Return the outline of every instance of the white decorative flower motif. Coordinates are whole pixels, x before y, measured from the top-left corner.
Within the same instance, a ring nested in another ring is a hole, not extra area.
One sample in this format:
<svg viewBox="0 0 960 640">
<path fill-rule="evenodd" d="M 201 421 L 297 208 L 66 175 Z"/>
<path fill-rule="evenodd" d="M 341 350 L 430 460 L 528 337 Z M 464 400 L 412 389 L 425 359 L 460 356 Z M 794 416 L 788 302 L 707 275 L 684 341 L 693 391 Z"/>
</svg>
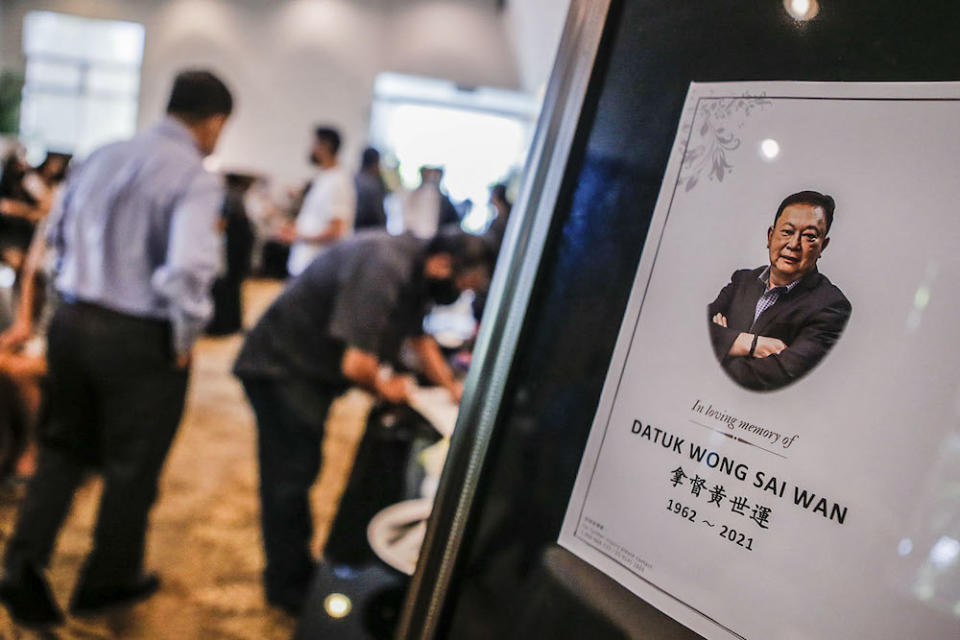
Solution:
<svg viewBox="0 0 960 640">
<path fill-rule="evenodd" d="M 687 141 L 681 167 L 680 178 L 686 192 L 695 187 L 706 169 L 708 179 L 722 182 L 725 176 L 733 170 L 733 166 L 728 159 L 728 154 L 740 148 L 741 141 L 734 131 L 743 127 L 744 121 L 754 109 L 762 109 L 773 103 L 762 96 L 744 96 L 733 98 L 706 98 L 702 99 L 693 121 L 682 128 L 682 132 L 688 134 L 680 138 Z M 699 123 L 695 135 L 691 135 L 690 130 L 694 123 Z"/>
</svg>

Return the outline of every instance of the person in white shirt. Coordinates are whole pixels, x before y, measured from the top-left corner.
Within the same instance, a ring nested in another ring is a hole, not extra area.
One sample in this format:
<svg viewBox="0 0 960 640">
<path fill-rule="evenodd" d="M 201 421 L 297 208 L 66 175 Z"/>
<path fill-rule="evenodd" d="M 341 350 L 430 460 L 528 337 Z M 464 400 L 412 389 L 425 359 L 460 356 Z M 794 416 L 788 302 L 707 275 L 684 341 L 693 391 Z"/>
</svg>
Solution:
<svg viewBox="0 0 960 640">
<path fill-rule="evenodd" d="M 434 237 L 439 228 L 449 225 L 460 225 L 460 219 L 448 196 L 441 190 L 440 186 L 443 176 L 443 171 L 442 167 L 424 166 L 420 168 L 421 184 L 406 196 L 403 206 L 404 231 L 407 231 L 420 238 L 427 239 Z"/>
<path fill-rule="evenodd" d="M 332 127 L 316 127 L 310 161 L 321 168 L 313 179 L 294 224 L 281 230 L 281 238 L 292 244 L 287 266 L 290 276 L 297 276 L 320 254 L 331 244 L 352 233 L 356 206 L 356 196 L 352 176 L 337 162 L 341 139 L 339 132 Z"/>
</svg>

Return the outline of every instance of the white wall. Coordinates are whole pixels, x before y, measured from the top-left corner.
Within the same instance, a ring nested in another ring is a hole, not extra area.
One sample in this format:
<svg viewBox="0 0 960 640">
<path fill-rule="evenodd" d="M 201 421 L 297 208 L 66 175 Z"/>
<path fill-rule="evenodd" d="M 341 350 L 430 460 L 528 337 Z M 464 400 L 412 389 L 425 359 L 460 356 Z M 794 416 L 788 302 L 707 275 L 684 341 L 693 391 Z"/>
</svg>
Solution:
<svg viewBox="0 0 960 640">
<path fill-rule="evenodd" d="M 571 0 L 508 0 L 503 16 L 508 36 L 515 54 L 522 87 L 526 92 L 537 93 L 543 89 L 551 71 Z"/>
<path fill-rule="evenodd" d="M 0 68 L 2 68 L 4 64 L 5 54 L 5 49 L 4 44 L 6 27 L 9 23 L 8 11 L 4 2 L 0 0 Z"/>
<path fill-rule="evenodd" d="M 214 69 L 233 88 L 237 109 L 217 151 L 223 166 L 261 171 L 288 181 L 304 179 L 310 172 L 306 159 L 312 127 L 318 123 L 336 124 L 346 136 L 342 160 L 352 168 L 365 142 L 374 76 L 381 71 L 394 71 L 449 79 L 463 85 L 484 85 L 518 89 L 523 86 L 503 15 L 491 0 L 290 0 L 273 2 L 261 0 L 2 0 L 3 12 L 0 28 L 0 60 L 6 66 L 22 64 L 20 37 L 23 16 L 30 10 L 54 10 L 90 17 L 130 20 L 142 23 L 147 30 L 142 74 L 139 125 L 146 126 L 161 114 L 174 72 L 188 65 Z"/>
</svg>

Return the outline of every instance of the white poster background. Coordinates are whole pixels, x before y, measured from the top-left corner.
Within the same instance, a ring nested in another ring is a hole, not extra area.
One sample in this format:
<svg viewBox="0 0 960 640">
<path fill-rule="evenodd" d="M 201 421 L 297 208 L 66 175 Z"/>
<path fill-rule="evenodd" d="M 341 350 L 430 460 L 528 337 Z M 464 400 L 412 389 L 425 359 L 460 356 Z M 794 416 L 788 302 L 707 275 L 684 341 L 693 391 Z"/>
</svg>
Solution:
<svg viewBox="0 0 960 640">
<path fill-rule="evenodd" d="M 960 635 L 960 329 L 960 84 L 726 83 L 691 86 L 626 313 L 560 536 L 560 543 L 658 608 L 711 640 L 738 637 L 754 640 L 895 639 L 956 640 Z M 840 340 L 811 373 L 781 390 L 758 393 L 741 388 L 722 371 L 710 347 L 706 308 L 736 270 L 767 265 L 766 234 L 781 199 L 806 188 L 834 196 L 837 214 L 819 268 L 850 300 L 854 311 Z M 769 528 L 690 493 L 689 478 L 676 488 L 669 480 L 677 467 L 725 487 L 727 495 L 770 507 Z M 695 401 L 797 439 L 787 448 L 691 412 Z M 689 459 L 691 442 L 749 467 L 746 482 Z M 796 486 L 848 509 L 843 523 L 793 504 Z M 684 440 L 681 455 L 630 432 L 636 419 Z M 787 484 L 782 498 L 751 485 L 758 470 Z M 722 524 L 753 538 L 751 551 L 719 535 Z M 668 511 L 668 500 L 694 509 L 715 528 Z M 708 162 L 682 164 L 684 151 L 699 145 L 708 150 Z M 706 428 L 712 426 L 753 443 L 748 445 Z"/>
</svg>

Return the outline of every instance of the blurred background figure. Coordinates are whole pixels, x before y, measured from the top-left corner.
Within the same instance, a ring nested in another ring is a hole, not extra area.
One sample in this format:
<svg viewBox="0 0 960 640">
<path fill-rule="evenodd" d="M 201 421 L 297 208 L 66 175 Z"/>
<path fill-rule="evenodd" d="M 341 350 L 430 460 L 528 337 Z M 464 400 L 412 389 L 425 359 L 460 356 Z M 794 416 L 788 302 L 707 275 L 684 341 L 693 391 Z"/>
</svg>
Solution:
<svg viewBox="0 0 960 640">
<path fill-rule="evenodd" d="M 276 183 L 265 177 L 254 182 L 245 194 L 244 203 L 254 234 L 254 243 L 252 251 L 251 265 L 253 274 L 258 277 L 284 281 L 288 276 L 287 265 L 290 253 L 290 244 L 281 239 L 279 230 L 292 225 L 310 187 L 310 180 L 296 188 L 286 187 L 280 195 L 274 194 L 271 188 Z"/>
<path fill-rule="evenodd" d="M 316 128 L 310 156 L 311 162 L 320 168 L 312 180 L 294 224 L 283 226 L 278 234 L 280 239 L 291 244 L 290 254 L 287 266 L 290 275 L 297 276 L 329 245 L 352 233 L 356 206 L 356 196 L 354 184 L 346 170 L 339 163 L 338 155 L 341 144 L 341 136 L 334 127 L 322 126 Z"/>
<path fill-rule="evenodd" d="M 34 213 L 37 201 L 25 186 L 25 179 L 30 168 L 22 154 L 22 149 L 15 148 L 4 158 L 0 180 L 0 248 L 3 260 L 12 266 L 15 270 L 19 269 L 28 246 L 32 237 L 35 225 L 40 217 Z"/>
<path fill-rule="evenodd" d="M 236 173 L 227 173 L 225 177 L 226 190 L 219 227 L 224 235 L 223 263 L 220 274 L 214 282 L 212 293 L 214 306 L 213 316 L 205 331 L 209 335 L 221 336 L 239 332 L 242 328 L 242 306 L 241 285 L 250 273 L 255 234 L 247 213 L 245 202 L 246 195 L 257 177 Z"/>
<path fill-rule="evenodd" d="M 69 154 L 49 152 L 43 162 L 34 169 L 24 160 L 22 147 L 17 146 L 4 158 L 0 180 L 0 258 L 15 269 L 19 270 L 34 234 L 37 224 L 45 218 L 51 208 L 59 185 L 65 177 L 70 158 Z"/>
<path fill-rule="evenodd" d="M 41 164 L 31 171 L 27 172 L 23 183 L 26 190 L 34 199 L 38 207 L 48 213 L 52 205 L 55 193 L 57 188 L 65 178 L 70 160 L 72 156 L 65 153 L 49 151 Z"/>
<path fill-rule="evenodd" d="M 0 479 L 14 475 L 24 480 L 35 471 L 34 433 L 41 406 L 41 383 L 46 372 L 45 335 L 50 315 L 49 267 L 50 263 L 44 239 L 45 220 L 55 199 L 71 158 L 69 154 L 50 152 L 38 167 L 31 169 L 22 156 L 23 148 L 17 144 L 5 158 L 0 186 L 0 333 L 0 383 L 4 388 L 2 403 L 6 405 L 0 411 Z"/>
<path fill-rule="evenodd" d="M 355 178 L 355 183 L 357 194 L 357 205 L 355 221 L 355 229 L 374 228 L 386 228 L 387 219 L 384 207 L 384 201 L 388 193 L 381 171 L 379 151 L 371 146 L 363 149 L 360 170 Z"/>
<path fill-rule="evenodd" d="M 423 166 L 420 170 L 421 180 L 419 186 L 407 195 L 403 202 L 402 212 L 405 230 L 420 238 L 432 238 L 441 227 L 460 224 L 460 218 L 449 197 L 441 188 L 444 168 L 435 166 Z"/>
<path fill-rule="evenodd" d="M 15 421 L 0 424 L 4 436 L 0 441 L 7 443 L 0 451 L 0 479 L 15 470 L 18 479 L 28 478 L 35 471 L 35 435 L 42 402 L 41 387 L 46 370 L 46 334 L 55 304 L 56 297 L 52 289 L 53 256 L 45 240 L 46 223 L 42 220 L 37 226 L 22 268 L 10 283 L 11 295 L 3 297 L 10 310 L 5 309 L 0 336 L 0 375 L 14 384 L 15 397 L 11 396 L 19 415 Z M 11 425 L 11 431 L 5 431 L 5 424 Z"/>
<path fill-rule="evenodd" d="M 494 249 L 498 251 L 503 239 L 508 219 L 512 208 L 512 204 L 507 197 L 507 185 L 503 183 L 496 183 L 490 190 L 490 196 L 489 203 L 495 211 L 495 217 L 490 222 L 485 234 Z"/>
</svg>

